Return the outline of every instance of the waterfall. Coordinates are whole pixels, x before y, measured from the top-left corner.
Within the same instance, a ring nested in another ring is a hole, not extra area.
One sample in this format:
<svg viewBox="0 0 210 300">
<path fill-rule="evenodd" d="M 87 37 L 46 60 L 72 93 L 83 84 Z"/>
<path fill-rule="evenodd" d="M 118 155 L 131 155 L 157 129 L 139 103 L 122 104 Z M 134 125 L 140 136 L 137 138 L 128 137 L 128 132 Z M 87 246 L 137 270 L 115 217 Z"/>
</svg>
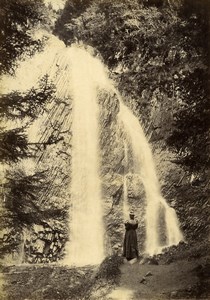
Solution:
<svg viewBox="0 0 210 300">
<path fill-rule="evenodd" d="M 100 176 L 99 178 L 100 166 L 99 131 L 99 115 L 97 99 L 97 91 L 99 87 L 106 88 L 107 81 L 107 77 L 104 66 L 98 59 L 93 57 L 83 46 L 78 44 L 67 47 L 58 39 L 52 35 L 48 35 L 49 39 L 43 52 L 36 54 L 32 59 L 20 62 L 20 66 L 17 70 L 15 78 L 5 77 L 1 82 L 4 87 L 4 92 L 11 92 L 11 87 L 20 91 L 25 91 L 33 86 L 37 86 L 39 80 L 47 73 L 50 81 L 55 85 L 56 91 L 56 97 L 72 104 L 72 114 L 69 118 L 72 122 L 67 120 L 68 126 L 72 123 L 71 130 L 72 137 L 71 168 L 71 182 L 69 187 L 71 196 L 71 203 L 69 213 L 69 222 L 70 235 L 69 242 L 66 247 L 67 254 L 64 263 L 79 266 L 100 263 L 104 257 L 104 232 L 101 187 Z M 39 133 L 39 129 L 45 122 L 42 116 L 29 131 L 29 136 L 37 140 Z"/>
<path fill-rule="evenodd" d="M 66 263 L 79 266 L 100 263 L 104 257 L 104 234 L 102 202 L 100 177 L 99 120 L 99 115 L 97 99 L 97 88 L 103 88 L 108 91 L 115 90 L 106 73 L 103 64 L 82 47 L 75 45 L 67 47 L 55 37 L 51 36 L 43 52 L 36 55 L 31 59 L 21 63 L 14 78 L 5 78 L 1 83 L 4 87 L 3 92 L 8 92 L 15 89 L 23 91 L 36 85 L 38 81 L 43 75 L 48 74 L 50 79 L 55 84 L 57 97 L 66 101 L 72 102 L 72 125 L 71 129 L 72 139 L 71 183 L 69 188 L 71 196 L 70 219 L 70 239 L 67 249 Z M 161 251 L 161 247 L 179 243 L 183 238 L 174 209 L 169 207 L 166 201 L 161 195 L 159 184 L 156 173 L 151 150 L 138 120 L 120 99 L 119 118 L 123 125 L 133 152 L 134 170 L 141 178 L 145 188 L 147 204 L 146 209 L 146 235 L 145 252 L 152 255 Z M 127 175 L 129 170 L 128 161 L 128 144 L 124 144 L 126 170 L 124 176 L 124 213 L 128 213 L 127 180 Z M 167 241 L 165 245 L 161 245 L 158 225 L 160 208 L 164 211 Z M 42 124 L 42 118 L 38 124 Z M 36 130 L 34 135 L 38 135 Z"/>
<path fill-rule="evenodd" d="M 146 206 L 146 213 L 145 217 L 146 225 L 146 233 L 145 252 L 151 255 L 161 252 L 162 248 L 179 243 L 183 238 L 182 234 L 179 228 L 178 220 L 174 209 L 169 206 L 164 198 L 162 197 L 153 159 L 151 150 L 138 119 L 133 114 L 121 101 L 120 106 L 119 119 L 123 125 L 131 144 L 133 152 L 134 168 L 134 172 L 139 174 L 142 180 L 145 189 L 147 205 Z M 161 245 L 159 234 L 159 228 L 160 208 L 163 208 L 165 216 L 166 232 L 167 240 L 165 245 Z"/>
<path fill-rule="evenodd" d="M 69 215 L 70 215 L 70 238 L 67 247 L 67 255 L 64 262 L 70 265 L 80 266 L 100 263 L 104 257 L 104 233 L 102 204 L 101 185 L 99 174 L 100 170 L 99 128 L 99 112 L 97 100 L 97 88 L 106 86 L 107 80 L 104 68 L 100 61 L 92 56 L 88 51 L 84 50 L 83 46 L 73 45 L 57 53 L 54 64 L 57 66 L 57 74 L 53 68 L 52 74 L 56 74 L 55 81 L 58 98 L 72 99 L 72 124 L 71 131 L 72 135 L 71 170 L 71 182 L 70 186 L 71 204 Z"/>
<path fill-rule="evenodd" d="M 70 264 L 74 264 L 78 266 L 89 264 L 96 264 L 101 262 L 104 257 L 104 248 L 103 244 L 104 238 L 103 233 L 101 185 L 99 175 L 100 160 L 99 137 L 99 115 L 97 99 L 97 87 L 99 83 L 97 76 L 100 76 L 101 71 L 101 67 L 97 60 L 91 57 L 89 53 L 83 50 L 76 48 L 72 48 L 70 54 L 72 65 L 72 72 L 71 89 L 73 93 L 72 151 L 71 186 L 71 198 L 72 208 L 71 212 L 69 253 L 67 258 Z"/>
<path fill-rule="evenodd" d="M 123 216 L 125 221 L 128 217 L 129 212 L 128 197 L 127 179 L 127 175 L 124 175 L 123 182 Z"/>
<path fill-rule="evenodd" d="M 128 169 L 128 146 L 126 141 L 124 141 L 124 170 L 123 187 L 123 214 L 124 220 L 127 220 L 129 212 L 128 195 L 127 179 Z"/>
</svg>

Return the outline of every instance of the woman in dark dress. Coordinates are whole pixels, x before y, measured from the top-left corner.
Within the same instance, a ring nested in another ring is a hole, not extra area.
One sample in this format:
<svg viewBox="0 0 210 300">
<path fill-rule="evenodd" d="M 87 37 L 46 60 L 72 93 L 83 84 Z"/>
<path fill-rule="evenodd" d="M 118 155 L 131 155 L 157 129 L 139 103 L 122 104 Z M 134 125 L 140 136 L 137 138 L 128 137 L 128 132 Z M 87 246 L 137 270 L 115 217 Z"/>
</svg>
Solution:
<svg viewBox="0 0 210 300">
<path fill-rule="evenodd" d="M 132 210 L 129 215 L 130 219 L 129 220 L 125 222 L 125 228 L 126 230 L 124 239 L 123 250 L 123 257 L 124 257 L 129 261 L 135 258 L 138 258 L 138 252 L 137 237 L 136 230 L 138 227 L 138 221 L 134 219 L 134 213 Z"/>
</svg>

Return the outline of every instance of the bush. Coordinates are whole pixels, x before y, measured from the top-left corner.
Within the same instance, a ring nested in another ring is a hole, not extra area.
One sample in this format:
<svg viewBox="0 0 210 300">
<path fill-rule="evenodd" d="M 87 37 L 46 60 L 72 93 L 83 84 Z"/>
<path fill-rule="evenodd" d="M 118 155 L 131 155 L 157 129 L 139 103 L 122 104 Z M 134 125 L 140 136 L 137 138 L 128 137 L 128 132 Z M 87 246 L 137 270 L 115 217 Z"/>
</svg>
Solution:
<svg viewBox="0 0 210 300">
<path fill-rule="evenodd" d="M 103 262 L 102 262 L 96 275 L 96 279 L 101 279 L 109 281 L 112 281 L 113 283 L 117 283 L 120 273 L 121 275 L 120 266 L 123 262 L 123 258 L 118 256 L 119 255 L 113 255 L 105 258 Z"/>
</svg>

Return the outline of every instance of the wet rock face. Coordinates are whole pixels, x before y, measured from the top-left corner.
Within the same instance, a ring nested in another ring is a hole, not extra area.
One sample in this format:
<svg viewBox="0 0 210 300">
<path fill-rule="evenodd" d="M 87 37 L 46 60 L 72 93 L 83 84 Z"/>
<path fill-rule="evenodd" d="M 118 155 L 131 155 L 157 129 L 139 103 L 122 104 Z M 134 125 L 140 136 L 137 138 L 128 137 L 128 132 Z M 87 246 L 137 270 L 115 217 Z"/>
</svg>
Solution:
<svg viewBox="0 0 210 300">
<path fill-rule="evenodd" d="M 23 245 L 24 243 L 24 249 L 23 262 L 30 263 L 45 263 L 54 262 L 59 260 L 63 258 L 64 254 L 64 249 L 66 241 L 66 237 L 63 232 L 53 228 L 46 226 L 38 225 L 34 224 L 34 226 L 28 230 L 25 231 Z"/>
<path fill-rule="evenodd" d="M 64 225 L 62 223 L 58 224 L 58 222 L 54 222 L 49 221 L 49 225 L 45 224 L 45 225 L 32 224 L 31 226 L 26 227 L 21 230 L 17 231 L 17 228 L 13 227 L 4 228 L 0 233 L 0 239 L 1 243 L 0 252 L 0 258 L 5 265 L 10 264 L 33 263 L 46 263 L 55 262 L 63 258 L 65 251 L 65 245 L 68 238 L 68 235 Z"/>
<path fill-rule="evenodd" d="M 101 167 L 103 208 L 104 210 L 104 221 L 106 229 L 106 251 L 111 254 L 114 246 L 117 252 L 118 246 L 121 247 L 121 242 L 123 233 L 121 228 L 122 220 L 122 209 L 121 209 L 123 190 L 123 176 L 122 178 L 123 170 L 122 161 L 124 157 L 121 135 L 121 133 L 117 118 L 117 114 L 119 110 L 119 101 L 115 95 L 104 90 L 100 90 L 98 96 L 100 115 L 100 141 L 101 161 L 100 163 Z"/>
<path fill-rule="evenodd" d="M 5 227 L 1 229 L 0 234 L 0 260 L 2 264 L 7 263 L 15 262 L 17 263 L 21 263 L 21 260 L 19 254 L 21 247 L 21 234 L 20 230 L 17 230 L 16 228 L 9 226 L 10 227 Z"/>
<path fill-rule="evenodd" d="M 120 130 L 117 118 L 117 115 L 119 111 L 119 101 L 114 93 L 111 93 L 104 90 L 100 90 L 98 94 L 98 98 L 100 115 L 99 125 L 100 133 L 100 140 L 101 162 L 100 161 L 101 169 L 101 173 L 104 177 L 108 172 L 109 174 L 116 173 L 121 173 L 123 172 L 121 163 L 123 159 L 124 155 L 122 149 L 123 151 L 123 146 L 121 136 L 122 134 Z"/>
<path fill-rule="evenodd" d="M 123 204 L 125 196 L 127 197 L 129 206 L 135 208 L 135 212 L 139 220 L 138 238 L 140 242 L 140 248 L 143 248 L 145 229 L 143 213 L 144 213 L 145 198 L 143 185 L 138 175 L 130 173 L 132 170 L 132 156 L 131 149 L 128 149 L 128 158 L 126 157 L 124 141 L 125 139 L 122 126 L 118 120 L 118 114 L 120 107 L 119 100 L 115 94 L 102 90 L 99 93 L 100 123 L 100 137 L 101 159 L 102 196 L 103 200 L 104 218 L 107 239 L 106 242 L 106 251 L 110 254 L 115 253 L 122 254 L 123 241 L 125 229 L 124 225 Z M 125 181 L 126 179 L 127 195 L 123 194 L 125 193 L 124 187 Z M 129 158 L 129 170 L 128 167 L 128 160 Z"/>
<path fill-rule="evenodd" d="M 143 251 L 145 238 L 145 222 L 144 218 L 145 206 L 145 197 L 144 188 L 139 176 L 133 173 L 132 162 L 132 154 L 131 149 L 128 149 L 128 161 L 126 161 L 124 143 L 124 134 L 121 125 L 118 121 L 118 114 L 120 106 L 119 100 L 115 94 L 102 89 L 98 91 L 99 115 L 100 149 L 101 158 L 100 166 L 102 189 L 102 196 L 104 216 L 103 215 L 106 233 L 105 245 L 107 254 L 115 253 L 122 254 L 123 239 L 125 230 L 124 225 L 123 206 L 125 177 L 126 178 L 127 194 L 127 198 L 129 206 L 134 208 L 139 224 L 137 231 L 138 241 L 140 253 Z M 201 196 L 205 186 L 203 182 L 191 181 L 190 174 L 186 174 L 182 167 L 173 163 L 174 156 L 165 145 L 163 141 L 151 139 L 150 143 L 153 149 L 155 163 L 163 194 L 170 206 L 174 207 L 177 213 L 187 240 L 197 238 L 202 239 L 202 232 L 207 231 L 207 225 L 203 216 L 207 206 L 207 199 Z M 50 145 L 41 156 L 41 163 L 52 169 L 52 184 L 48 189 L 46 195 L 43 195 L 44 200 L 44 208 L 46 212 L 54 209 L 68 212 L 68 206 L 70 202 L 69 188 L 71 173 L 71 112 L 72 106 L 68 107 L 61 106 L 55 110 L 55 113 L 51 112 L 52 117 L 51 119 L 52 125 L 64 133 L 64 139 L 55 145 Z M 68 238 L 68 223 L 66 218 L 61 220 L 62 226 L 65 230 L 60 230 L 52 226 L 48 228 L 35 224 L 28 228 L 28 234 L 21 245 L 20 238 L 6 235 L 1 238 L 5 246 L 12 245 L 11 240 L 15 240 L 20 246 L 17 251 L 21 252 L 22 245 L 24 249 L 23 261 L 31 263 L 46 263 L 60 260 L 63 256 L 65 252 L 65 245 Z M 65 112 L 64 117 L 59 121 L 57 116 L 62 109 Z M 46 141 L 52 133 L 53 127 L 46 137 Z M 42 199 L 40 199 L 40 208 L 42 205 Z M 153 112 L 158 115 L 158 110 Z M 68 122 L 64 121 L 68 118 Z"/>
</svg>

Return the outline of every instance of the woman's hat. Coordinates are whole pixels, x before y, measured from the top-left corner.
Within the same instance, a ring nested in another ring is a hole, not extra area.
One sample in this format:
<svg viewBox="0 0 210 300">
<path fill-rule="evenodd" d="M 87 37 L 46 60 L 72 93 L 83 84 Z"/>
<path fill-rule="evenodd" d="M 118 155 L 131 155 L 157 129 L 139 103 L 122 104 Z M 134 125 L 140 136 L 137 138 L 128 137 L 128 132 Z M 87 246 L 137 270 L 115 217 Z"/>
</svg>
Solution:
<svg viewBox="0 0 210 300">
<path fill-rule="evenodd" d="M 131 215 L 135 215 L 134 212 L 134 211 L 135 210 L 131 209 L 129 214 Z"/>
</svg>

